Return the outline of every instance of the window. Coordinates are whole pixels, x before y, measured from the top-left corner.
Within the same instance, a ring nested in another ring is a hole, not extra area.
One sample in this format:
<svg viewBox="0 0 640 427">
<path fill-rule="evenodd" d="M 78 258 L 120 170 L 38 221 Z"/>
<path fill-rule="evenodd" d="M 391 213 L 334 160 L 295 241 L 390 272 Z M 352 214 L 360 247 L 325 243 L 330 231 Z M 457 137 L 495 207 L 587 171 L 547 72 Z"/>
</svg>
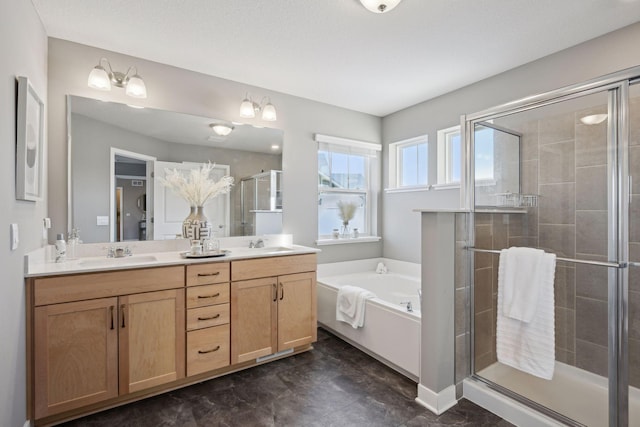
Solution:
<svg viewBox="0 0 640 427">
<path fill-rule="evenodd" d="M 393 143 L 389 145 L 389 172 L 390 170 L 389 182 L 390 188 L 398 189 L 416 187 L 426 187 L 428 184 L 428 139 L 427 135 L 421 136 Z"/>
<path fill-rule="evenodd" d="M 340 205 L 350 205 L 355 207 L 355 213 L 349 221 L 349 226 L 352 232 L 357 227 L 360 236 L 374 236 L 376 228 L 375 223 L 377 205 L 375 201 L 378 188 L 380 161 L 378 153 L 382 147 L 378 144 L 374 144 L 321 135 L 315 135 L 318 142 L 318 232 L 319 240 L 331 239 L 333 230 L 340 230 L 343 224 L 340 214 Z"/>
<path fill-rule="evenodd" d="M 462 155 L 462 148 L 460 126 L 455 126 L 450 128 L 439 130 L 437 134 L 438 164 L 438 184 L 442 185 L 451 184 L 460 184 L 461 177 Z"/>
<path fill-rule="evenodd" d="M 450 128 L 439 130 L 437 134 L 438 154 L 438 185 L 459 185 L 461 178 L 462 156 L 462 142 L 460 130 L 460 126 L 456 126 Z M 476 129 L 474 136 L 475 152 L 475 171 L 476 181 L 494 181 L 494 129 L 482 126 Z"/>
</svg>

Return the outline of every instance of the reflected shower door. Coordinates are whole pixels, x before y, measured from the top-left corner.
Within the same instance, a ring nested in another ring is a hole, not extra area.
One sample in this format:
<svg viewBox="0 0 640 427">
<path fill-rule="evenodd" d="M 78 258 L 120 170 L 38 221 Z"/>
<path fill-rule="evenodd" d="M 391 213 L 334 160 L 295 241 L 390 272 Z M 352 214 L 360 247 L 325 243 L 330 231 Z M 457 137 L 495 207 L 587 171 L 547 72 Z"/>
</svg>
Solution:
<svg viewBox="0 0 640 427">
<path fill-rule="evenodd" d="M 616 304 L 618 244 L 617 225 L 616 136 L 609 119 L 616 103 L 614 92 L 604 90 L 586 95 L 555 100 L 538 107 L 502 115 L 487 116 L 472 122 L 471 131 L 475 177 L 473 245 L 476 251 L 474 255 L 472 372 L 480 379 L 503 392 L 569 425 L 608 426 L 611 416 L 609 394 L 610 362 L 616 360 L 617 334 L 609 335 L 612 319 L 609 307 Z M 554 336 L 542 338 L 555 347 L 555 368 L 552 380 L 546 380 L 502 364 L 497 360 L 496 323 L 502 312 L 498 304 L 498 280 L 499 250 L 514 246 L 538 248 L 557 255 L 552 312 Z"/>
</svg>

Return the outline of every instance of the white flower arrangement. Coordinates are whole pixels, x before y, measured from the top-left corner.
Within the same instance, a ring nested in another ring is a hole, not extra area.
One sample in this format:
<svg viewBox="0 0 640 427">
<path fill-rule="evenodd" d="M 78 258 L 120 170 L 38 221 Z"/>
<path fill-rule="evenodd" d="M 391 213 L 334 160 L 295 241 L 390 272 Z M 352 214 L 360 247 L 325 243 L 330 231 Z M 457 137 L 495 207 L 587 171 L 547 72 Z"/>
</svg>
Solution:
<svg viewBox="0 0 640 427">
<path fill-rule="evenodd" d="M 219 195 L 229 193 L 233 184 L 234 178 L 230 176 L 224 176 L 220 180 L 216 181 L 210 178 L 210 174 L 215 165 L 209 162 L 196 169 L 192 169 L 188 175 L 176 169 L 165 169 L 166 173 L 164 178 L 160 177 L 159 180 L 162 184 L 186 200 L 192 206 L 203 206 L 209 201 Z"/>
<path fill-rule="evenodd" d="M 338 214 L 344 225 L 348 224 L 350 220 L 354 218 L 356 210 L 358 209 L 358 204 L 354 202 L 344 202 L 341 200 L 337 202 L 338 210 L 339 210 Z"/>
</svg>

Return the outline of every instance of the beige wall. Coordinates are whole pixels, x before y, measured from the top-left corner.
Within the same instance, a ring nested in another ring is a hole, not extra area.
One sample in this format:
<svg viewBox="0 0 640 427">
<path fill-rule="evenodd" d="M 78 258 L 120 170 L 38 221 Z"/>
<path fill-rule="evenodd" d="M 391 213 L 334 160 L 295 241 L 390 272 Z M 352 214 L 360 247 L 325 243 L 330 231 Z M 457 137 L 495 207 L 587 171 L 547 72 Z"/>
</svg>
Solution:
<svg viewBox="0 0 640 427">
<path fill-rule="evenodd" d="M 295 243 L 314 247 L 317 234 L 317 173 L 316 145 L 312 135 L 319 133 L 373 142 L 381 142 L 381 118 L 247 85 L 87 46 L 56 39 L 49 39 L 49 141 L 50 147 L 49 166 L 50 198 L 49 208 L 55 230 L 66 229 L 67 216 L 67 140 L 65 95 L 70 94 L 131 104 L 132 99 L 125 96 L 122 90 L 115 88 L 110 92 L 101 92 L 87 87 L 87 75 L 100 58 L 107 57 L 115 69 L 124 70 L 134 64 L 147 85 L 148 98 L 135 103 L 145 106 L 235 121 L 246 121 L 239 118 L 239 106 L 246 92 L 250 92 L 255 98 L 270 97 L 278 112 L 278 120 L 274 125 L 284 130 L 283 177 L 284 233 L 293 233 Z M 319 258 L 321 262 L 376 257 L 382 254 L 382 243 L 361 243 L 349 245 L 324 246 Z M 250 121 L 259 125 L 272 125 L 257 118 Z"/>
<path fill-rule="evenodd" d="M 2 205 L 0 212 L 0 270 L 2 274 L 2 296 L 0 300 L 0 342 L 2 346 L 0 368 L 0 426 L 22 426 L 26 418 L 25 316 L 24 267 L 23 258 L 25 253 L 40 247 L 42 240 L 42 221 L 47 211 L 46 181 L 43 201 L 36 202 L 16 201 L 15 195 L 16 93 L 16 76 L 25 76 L 29 78 L 34 88 L 46 105 L 47 99 L 47 39 L 42 25 L 30 1 L 26 0 L 15 1 L 1 0 L 0 5 L 0 79 L 0 159 L 2 166 L 0 170 L 0 198 Z M 19 227 L 20 242 L 18 250 L 11 251 L 9 244 L 9 223 L 17 223 Z"/>
</svg>

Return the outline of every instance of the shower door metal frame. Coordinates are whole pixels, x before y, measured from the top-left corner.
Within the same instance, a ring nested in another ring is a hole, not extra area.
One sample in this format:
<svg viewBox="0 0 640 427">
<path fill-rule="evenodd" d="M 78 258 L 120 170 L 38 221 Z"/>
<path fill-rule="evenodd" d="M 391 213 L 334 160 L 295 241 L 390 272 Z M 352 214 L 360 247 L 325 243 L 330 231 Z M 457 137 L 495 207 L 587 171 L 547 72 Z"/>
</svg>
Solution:
<svg viewBox="0 0 640 427">
<path fill-rule="evenodd" d="M 610 427 L 627 427 L 629 418 L 628 397 L 628 330 L 629 200 L 630 194 L 628 162 L 629 130 L 629 82 L 640 82 L 640 67 L 634 67 L 582 83 L 504 104 L 496 107 L 461 117 L 461 133 L 466 137 L 463 152 L 463 190 L 461 194 L 461 204 L 464 210 L 470 213 L 467 217 L 467 254 L 467 275 L 469 279 L 466 306 L 470 308 L 467 322 L 468 332 L 469 366 L 471 378 L 484 383 L 491 388 L 552 418 L 572 426 L 579 426 L 582 424 L 475 374 L 474 280 L 475 209 L 474 130 L 476 123 L 531 110 L 597 93 L 608 93 L 608 110 L 609 116 L 607 138 L 608 234 L 614 238 L 608 240 L 609 266 L 608 277 L 608 363 L 609 399 L 608 406 Z"/>
</svg>

